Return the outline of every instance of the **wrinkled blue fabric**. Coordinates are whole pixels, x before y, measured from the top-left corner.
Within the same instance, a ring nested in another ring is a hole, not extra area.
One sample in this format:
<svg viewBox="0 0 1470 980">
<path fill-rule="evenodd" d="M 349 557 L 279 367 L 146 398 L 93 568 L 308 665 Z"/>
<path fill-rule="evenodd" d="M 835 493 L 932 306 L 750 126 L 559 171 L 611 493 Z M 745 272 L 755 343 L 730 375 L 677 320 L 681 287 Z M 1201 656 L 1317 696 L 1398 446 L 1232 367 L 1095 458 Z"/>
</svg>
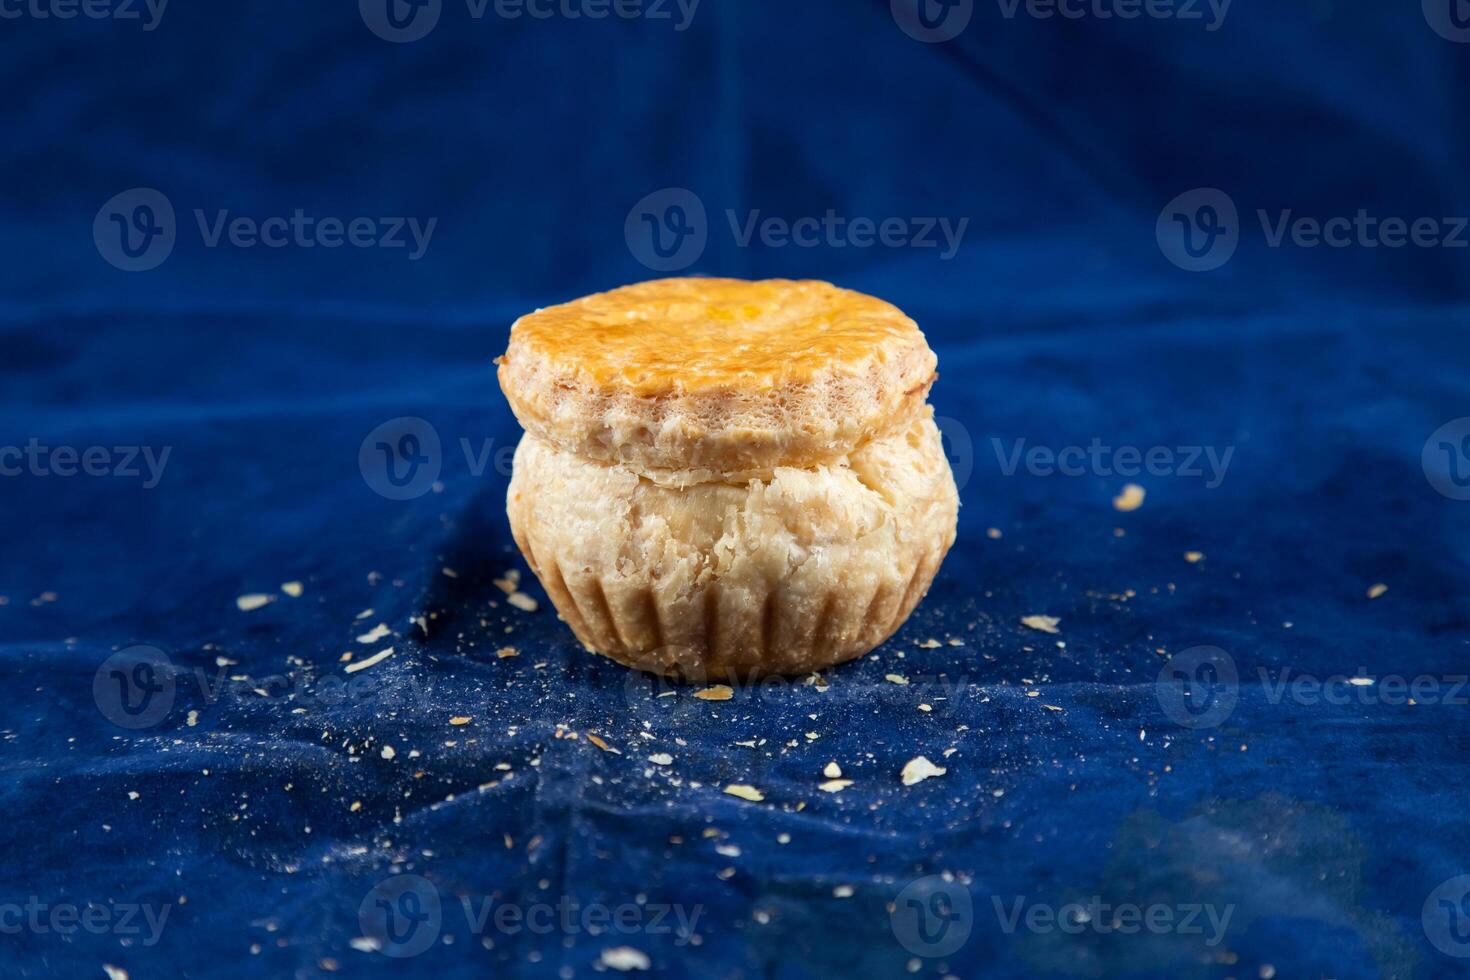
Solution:
<svg viewBox="0 0 1470 980">
<path fill-rule="evenodd" d="M 27 15 L 1 20 L 0 446 L 46 454 L 0 480 L 0 976 L 154 978 L 596 976 L 630 964 L 665 977 L 1451 977 L 1470 964 L 1467 808 L 1470 503 L 1440 491 L 1470 454 L 1430 434 L 1470 412 L 1470 249 L 1274 245 L 1259 216 L 1449 218 L 1470 213 L 1470 47 L 1439 36 L 1418 4 L 1238 4 L 1216 31 L 1189 19 L 1036 18 L 985 2 L 949 43 L 913 41 L 883 0 L 704 1 L 690 20 L 480 18 L 446 0 L 438 27 L 412 44 L 375 38 L 354 4 L 172 4 L 157 23 Z M 624 233 L 634 203 L 671 186 L 694 192 L 707 210 L 708 245 L 687 273 L 824 278 L 892 300 L 919 320 L 940 360 L 933 400 L 962 490 L 959 537 L 924 603 L 891 642 L 824 677 L 702 700 L 585 652 L 516 554 L 504 514 L 508 451 L 520 436 L 493 376 L 512 319 L 534 308 L 653 275 Z M 437 219 L 427 249 L 208 246 L 218 218 L 288 216 Z M 958 249 L 739 244 L 747 219 L 820 217 L 968 220 Z M 1238 209 L 1239 249 L 1220 268 L 1190 273 L 1168 261 L 1155 234 L 1166 203 L 1198 187 L 1223 190 Z M 174 251 L 150 272 L 115 269 L 92 237 L 103 202 L 139 186 L 164 193 L 177 214 Z M 1094 445 L 1231 453 L 1217 473 L 1125 476 L 1089 463 L 1070 477 L 1023 453 Z M 55 447 L 106 449 L 110 476 L 57 475 Z M 385 467 L 398 449 L 438 470 L 433 486 L 395 487 Z M 1117 930 L 1120 905 L 1177 916 L 1169 929 Z M 1278 685 L 1339 675 L 1334 704 Z M 495 580 L 514 568 L 537 610 L 514 608 Z M 907 787 L 898 774 L 918 754 L 947 772 Z M 1393 698 L 1392 678 L 1428 678 L 1432 697 Z M 1113 507 L 1127 482 L 1147 490 L 1137 511 Z M 829 760 L 852 785 L 823 792 Z M 93 908 L 94 929 L 52 915 Z M 1113 912 L 1065 912 L 1095 897 Z M 1054 635 L 1021 623 L 1056 616 Z"/>
</svg>

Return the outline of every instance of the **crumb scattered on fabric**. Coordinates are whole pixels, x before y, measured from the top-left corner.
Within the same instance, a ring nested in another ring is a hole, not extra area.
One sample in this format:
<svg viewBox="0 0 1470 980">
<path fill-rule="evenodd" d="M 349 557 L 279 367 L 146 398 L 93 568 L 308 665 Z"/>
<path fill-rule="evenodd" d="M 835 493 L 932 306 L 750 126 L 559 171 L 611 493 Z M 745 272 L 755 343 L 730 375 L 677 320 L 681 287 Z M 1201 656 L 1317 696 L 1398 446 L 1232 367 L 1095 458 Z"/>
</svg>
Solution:
<svg viewBox="0 0 1470 980">
<path fill-rule="evenodd" d="M 1197 551 L 1187 551 L 1182 555 L 1186 561 L 1192 564 L 1198 563 L 1203 560 L 1205 556 L 1203 552 Z"/>
<path fill-rule="evenodd" d="M 1372 585 L 1367 591 L 1367 598 L 1371 600 L 1379 598 L 1388 591 L 1388 586 L 1382 583 L 1378 583 Z"/>
<path fill-rule="evenodd" d="M 238 610 L 245 612 L 255 611 L 274 601 L 274 596 L 260 593 L 240 595 L 235 601 Z"/>
<path fill-rule="evenodd" d="M 764 800 L 764 794 L 750 785 L 742 784 L 731 784 L 724 787 L 723 792 L 730 795 L 752 802 L 760 802 Z"/>
<path fill-rule="evenodd" d="M 621 755 L 623 753 L 618 749 L 613 747 L 600 737 L 594 734 L 587 734 L 588 741 L 604 752 Z"/>
<path fill-rule="evenodd" d="M 371 644 L 388 636 L 391 632 L 386 623 L 381 623 L 368 632 L 357 636 L 356 641 L 361 644 Z"/>
<path fill-rule="evenodd" d="M 298 581 L 292 581 L 281 584 L 280 589 L 287 596 L 293 598 L 300 598 L 304 593 L 304 587 L 302 583 Z"/>
<path fill-rule="evenodd" d="M 535 612 L 538 608 L 538 604 L 536 600 L 527 594 L 520 592 L 514 592 L 509 595 L 507 600 L 509 604 L 520 610 L 527 612 Z"/>
<path fill-rule="evenodd" d="M 929 778 L 943 775 L 947 772 L 947 768 L 936 766 L 924 756 L 920 755 L 906 763 L 900 773 L 903 785 L 912 786 Z"/>
<path fill-rule="evenodd" d="M 725 701 L 730 700 L 733 696 L 733 689 L 726 685 L 714 685 L 708 688 L 695 692 L 694 697 L 700 699 L 710 701 Z"/>
<path fill-rule="evenodd" d="M 646 954 L 632 947 L 622 946 L 602 950 L 599 963 L 604 967 L 622 972 L 633 970 L 645 971 L 650 969 L 651 961 Z"/>
<path fill-rule="evenodd" d="M 1120 494 L 1112 499 L 1113 507 L 1120 512 L 1131 512 L 1140 508 L 1146 499 L 1146 489 L 1136 484 L 1130 483 L 1124 486 Z"/>
<path fill-rule="evenodd" d="M 1028 628 L 1050 634 L 1055 634 L 1059 633 L 1060 618 L 1043 615 L 1030 615 L 1021 617 L 1021 623 Z"/>
<path fill-rule="evenodd" d="M 381 662 L 393 654 L 395 648 L 389 647 L 361 661 L 349 664 L 345 668 L 345 673 L 354 673 L 371 667 Z"/>
</svg>

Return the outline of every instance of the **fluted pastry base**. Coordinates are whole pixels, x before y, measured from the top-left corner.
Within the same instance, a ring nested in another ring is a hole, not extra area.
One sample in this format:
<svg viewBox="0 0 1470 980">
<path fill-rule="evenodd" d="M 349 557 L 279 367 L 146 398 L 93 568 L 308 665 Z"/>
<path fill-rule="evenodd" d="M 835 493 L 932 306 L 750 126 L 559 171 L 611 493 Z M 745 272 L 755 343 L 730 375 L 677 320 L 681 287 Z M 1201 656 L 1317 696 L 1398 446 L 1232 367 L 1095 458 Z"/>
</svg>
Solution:
<svg viewBox="0 0 1470 980">
<path fill-rule="evenodd" d="M 923 597 L 955 537 L 959 498 L 929 409 L 904 429 L 870 441 L 840 461 L 809 469 L 777 467 L 769 478 L 738 485 L 706 482 L 680 489 L 659 485 L 620 465 L 590 461 L 526 434 L 516 451 L 507 510 L 515 541 L 557 608 L 585 646 L 631 667 L 696 681 L 744 680 L 770 674 L 800 674 L 828 667 L 872 650 L 900 626 Z"/>
</svg>

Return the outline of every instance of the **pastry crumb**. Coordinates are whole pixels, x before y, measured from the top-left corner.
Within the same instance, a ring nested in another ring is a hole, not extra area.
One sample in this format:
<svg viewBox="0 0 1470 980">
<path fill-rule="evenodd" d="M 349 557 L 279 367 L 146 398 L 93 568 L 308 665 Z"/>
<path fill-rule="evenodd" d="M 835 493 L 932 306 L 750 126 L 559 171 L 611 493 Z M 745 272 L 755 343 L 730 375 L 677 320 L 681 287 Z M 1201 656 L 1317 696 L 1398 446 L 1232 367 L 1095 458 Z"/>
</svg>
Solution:
<svg viewBox="0 0 1470 980">
<path fill-rule="evenodd" d="M 235 601 L 238 611 L 249 612 L 257 610 L 274 601 L 274 596 L 260 593 L 252 593 L 239 596 Z"/>
<path fill-rule="evenodd" d="M 1140 508 L 1146 499 L 1146 489 L 1136 484 L 1130 483 L 1124 486 L 1120 494 L 1113 498 L 1112 505 L 1119 512 L 1132 512 Z"/>
<path fill-rule="evenodd" d="M 920 755 L 906 763 L 900 773 L 903 785 L 912 786 L 929 778 L 946 774 L 947 769 L 935 765 L 924 756 Z"/>
<path fill-rule="evenodd" d="M 1028 628 L 1050 634 L 1055 634 L 1059 633 L 1060 618 L 1043 615 L 1029 615 L 1021 618 L 1021 623 Z"/>
<path fill-rule="evenodd" d="M 538 603 L 534 598 L 522 592 L 517 591 L 510 594 L 507 600 L 509 604 L 520 610 L 527 612 L 535 612 L 538 608 Z"/>
<path fill-rule="evenodd" d="M 587 740 L 604 752 L 621 755 L 622 754 L 620 750 L 611 746 L 604 740 L 600 737 L 594 734 L 587 734 Z"/>
<path fill-rule="evenodd" d="M 280 585 L 280 590 L 289 597 L 294 598 L 300 598 L 304 593 L 304 585 L 299 581 L 290 581 Z"/>
<path fill-rule="evenodd" d="M 355 641 L 361 644 L 370 644 L 375 642 L 388 636 L 391 632 L 386 623 L 381 623 L 368 632 L 357 636 Z"/>
<path fill-rule="evenodd" d="M 1379 598 L 1388 591 L 1388 585 L 1381 583 L 1371 585 L 1366 594 L 1370 600 Z"/>
<path fill-rule="evenodd" d="M 632 947 L 622 946 L 602 950 L 600 958 L 600 965 L 621 972 L 633 970 L 645 971 L 650 969 L 651 961 L 645 953 Z"/>
<path fill-rule="evenodd" d="M 709 701 L 725 701 L 730 700 L 733 696 L 733 692 L 732 688 L 726 685 L 714 685 L 708 688 L 695 692 L 693 696 L 696 698 Z"/>
<path fill-rule="evenodd" d="M 395 648 L 389 647 L 382 651 L 364 660 L 349 664 L 345 668 L 346 673 L 354 673 L 371 667 L 381 662 L 393 654 Z"/>
<path fill-rule="evenodd" d="M 764 794 L 750 785 L 742 784 L 732 784 L 724 786 L 723 793 L 752 802 L 760 802 L 764 800 Z"/>
</svg>

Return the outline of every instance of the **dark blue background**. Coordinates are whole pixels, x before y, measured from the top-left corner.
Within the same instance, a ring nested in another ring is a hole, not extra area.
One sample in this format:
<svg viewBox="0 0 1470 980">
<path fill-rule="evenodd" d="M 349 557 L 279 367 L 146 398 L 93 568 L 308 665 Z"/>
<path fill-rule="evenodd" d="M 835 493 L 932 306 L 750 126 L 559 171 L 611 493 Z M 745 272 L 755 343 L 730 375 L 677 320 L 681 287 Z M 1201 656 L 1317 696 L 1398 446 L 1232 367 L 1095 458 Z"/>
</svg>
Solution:
<svg viewBox="0 0 1470 980">
<path fill-rule="evenodd" d="M 673 20 L 480 18 L 452 0 L 427 38 L 397 45 L 373 35 L 354 3 L 169 3 L 160 22 L 39 18 L 5 0 L 0 32 L 0 446 L 144 446 L 171 454 L 156 488 L 130 476 L 0 476 L 0 904 L 170 906 L 162 936 L 0 931 L 0 977 L 99 977 L 104 963 L 153 977 L 589 976 L 608 947 L 640 948 L 659 976 L 725 977 L 928 976 L 1431 977 L 1461 975 L 1466 964 L 1430 943 L 1421 909 L 1437 885 L 1470 871 L 1465 704 L 1390 704 L 1373 689 L 1341 706 L 1274 698 L 1261 676 L 1429 676 L 1449 695 L 1470 654 L 1470 504 L 1437 492 L 1420 461 L 1431 432 L 1470 413 L 1470 249 L 1270 246 L 1255 213 L 1440 219 L 1470 213 L 1470 46 L 1441 38 L 1418 3 L 1236 0 L 1218 31 L 1202 20 L 1009 17 L 987 0 L 953 41 L 924 45 L 901 30 L 886 0 L 703 0 L 685 31 Z M 693 191 L 707 210 L 708 245 L 688 273 L 825 278 L 891 299 L 917 318 L 941 358 L 935 395 L 963 485 L 959 541 L 914 619 L 873 657 L 827 673 L 828 686 L 741 692 L 720 703 L 657 687 L 581 650 L 527 576 L 538 612 L 513 610 L 490 580 L 521 563 L 505 527 L 500 451 L 519 437 L 493 376 L 512 319 L 538 306 L 653 276 L 623 232 L 635 202 L 671 186 Z M 1144 476 L 1144 507 L 1118 514 L 1119 476 L 1006 475 L 992 440 L 1042 446 L 1235 447 L 1225 479 Z M 286 215 L 438 219 L 428 249 L 205 247 L 193 214 Z M 739 247 L 725 216 L 823 217 L 969 219 L 956 256 L 925 248 Z M 1231 908 L 1226 937 L 1004 931 L 992 900 L 1057 905 L 1096 894 L 1105 902 Z M 700 912 L 697 935 L 472 932 L 460 903 L 675 903 Z M 411 960 L 354 949 L 361 902 L 398 871 L 420 875 L 444 902 L 439 944 Z M 1188 273 L 1167 260 L 1154 228 L 1168 201 L 1195 188 L 1219 188 L 1238 206 L 1240 249 L 1219 269 Z M 1227 650 L 1239 674 L 1238 704 L 1220 726 L 1190 729 L 1168 716 L 1154 683 L 1171 655 L 1204 644 Z M 152 271 L 117 270 L 92 232 L 106 201 L 140 186 L 165 194 L 177 214 L 175 249 Z M 440 486 L 405 501 L 384 498 L 358 451 L 374 427 L 422 417 L 440 438 Z M 973 899 L 966 943 L 938 958 L 903 946 L 888 908 L 910 882 L 950 874 Z M 168 655 L 172 710 L 139 731 L 113 724 L 93 681 L 111 653 L 143 643 Z M 393 657 L 357 675 L 374 686 L 332 699 L 344 663 L 391 644 Z M 905 788 L 896 773 L 921 752 L 948 773 Z M 816 789 L 830 758 L 855 782 L 838 796 Z M 1019 625 L 1037 612 L 1062 618 L 1055 638 Z M 763 804 L 720 793 L 729 782 L 760 786 Z M 353 638 L 381 621 L 395 634 L 372 647 Z M 263 610 L 236 609 L 246 593 L 274 594 Z"/>
</svg>

